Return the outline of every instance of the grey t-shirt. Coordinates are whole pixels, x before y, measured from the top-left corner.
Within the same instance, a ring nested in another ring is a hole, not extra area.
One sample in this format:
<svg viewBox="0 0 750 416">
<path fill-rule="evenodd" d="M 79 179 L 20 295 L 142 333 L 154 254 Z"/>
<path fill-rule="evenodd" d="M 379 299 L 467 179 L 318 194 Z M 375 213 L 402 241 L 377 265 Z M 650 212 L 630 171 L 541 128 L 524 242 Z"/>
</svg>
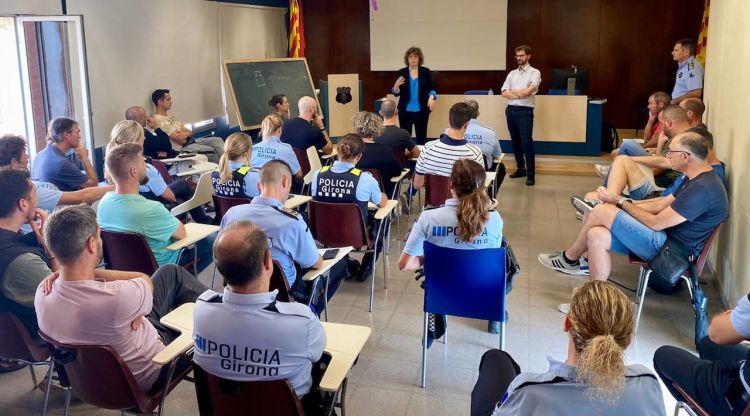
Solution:
<svg viewBox="0 0 750 416">
<path fill-rule="evenodd" d="M 7 298 L 23 306 L 34 309 L 34 299 L 37 288 L 43 279 L 52 273 L 45 261 L 37 255 L 30 253 L 26 253 L 19 256 L 11 262 L 0 280 L 0 289 Z"/>
</svg>

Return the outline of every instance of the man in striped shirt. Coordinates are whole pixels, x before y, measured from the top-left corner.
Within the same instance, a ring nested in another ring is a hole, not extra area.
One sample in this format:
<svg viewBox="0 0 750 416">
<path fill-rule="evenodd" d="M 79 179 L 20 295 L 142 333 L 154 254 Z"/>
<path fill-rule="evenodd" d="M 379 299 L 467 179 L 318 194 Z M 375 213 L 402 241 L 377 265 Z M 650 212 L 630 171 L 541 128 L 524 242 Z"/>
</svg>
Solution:
<svg viewBox="0 0 750 416">
<path fill-rule="evenodd" d="M 461 102 L 453 105 L 449 113 L 449 129 L 437 140 L 431 141 L 426 144 L 417 161 L 413 184 L 416 189 L 423 188 L 425 181 L 425 175 L 429 174 L 450 177 L 453 164 L 460 159 L 471 159 L 484 166 L 484 160 L 482 152 L 478 147 L 467 142 L 464 138 L 464 134 L 473 114 L 473 110 L 467 103 Z"/>
</svg>

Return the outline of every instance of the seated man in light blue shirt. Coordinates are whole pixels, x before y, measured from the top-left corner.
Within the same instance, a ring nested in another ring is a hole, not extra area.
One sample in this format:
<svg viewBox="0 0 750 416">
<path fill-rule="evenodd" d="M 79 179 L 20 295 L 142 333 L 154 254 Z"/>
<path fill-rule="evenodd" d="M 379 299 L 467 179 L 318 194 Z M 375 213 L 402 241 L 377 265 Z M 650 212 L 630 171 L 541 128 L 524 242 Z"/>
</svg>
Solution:
<svg viewBox="0 0 750 416">
<path fill-rule="evenodd" d="M 473 100 L 467 100 L 466 102 L 473 111 L 472 119 L 469 122 L 465 132 L 464 137 L 467 142 L 480 148 L 484 156 L 486 169 L 490 169 L 493 165 L 494 159 L 502 154 L 500 142 L 494 130 L 481 124 L 478 122 L 479 110 L 479 105 L 477 101 Z"/>
<path fill-rule="evenodd" d="M 323 264 L 323 259 L 319 253 L 311 233 L 303 218 L 295 212 L 284 208 L 284 203 L 288 198 L 292 181 L 290 169 L 283 161 L 275 160 L 265 164 L 261 172 L 258 184 L 260 195 L 247 204 L 232 207 L 224 215 L 221 222 L 222 229 L 235 222 L 243 220 L 250 220 L 271 239 L 273 260 L 277 261 L 283 270 L 293 294 L 299 301 L 307 303 L 309 298 L 307 283 L 301 280 L 302 271 L 309 269 L 319 269 Z M 329 285 L 329 299 L 340 283 L 340 275 L 331 274 Z M 316 297 L 312 303 L 318 303 Z"/>
<path fill-rule="evenodd" d="M 105 162 L 106 168 L 115 181 L 116 187 L 115 192 L 108 193 L 100 202 L 97 215 L 100 227 L 104 230 L 118 232 L 127 232 L 139 234 L 146 240 L 159 266 L 170 263 L 185 265 L 194 259 L 191 250 L 180 251 L 167 249 L 170 244 L 187 236 L 185 226 L 171 214 L 161 203 L 149 200 L 138 193 L 140 185 L 147 183 L 146 166 L 141 146 L 133 143 L 127 143 L 116 147 L 108 152 Z M 213 241 L 213 235 L 196 243 L 198 252 L 198 260 L 197 269 L 199 273 L 212 263 L 211 249 Z"/>
<path fill-rule="evenodd" d="M 263 139 L 261 142 L 253 146 L 251 164 L 255 168 L 260 169 L 267 162 L 273 160 L 281 160 L 288 164 L 294 176 L 299 178 L 303 177 L 300 165 L 292 146 L 279 140 L 282 133 L 283 123 L 282 117 L 276 114 L 272 114 L 265 117 L 261 125 L 261 135 Z"/>
</svg>

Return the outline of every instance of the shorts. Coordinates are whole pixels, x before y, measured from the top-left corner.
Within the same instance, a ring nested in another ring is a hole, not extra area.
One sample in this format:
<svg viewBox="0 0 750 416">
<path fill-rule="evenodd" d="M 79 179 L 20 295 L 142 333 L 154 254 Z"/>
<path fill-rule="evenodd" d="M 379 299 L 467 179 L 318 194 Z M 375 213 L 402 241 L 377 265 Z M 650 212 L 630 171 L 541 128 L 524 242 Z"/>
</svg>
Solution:
<svg viewBox="0 0 750 416">
<path fill-rule="evenodd" d="M 667 234 L 663 231 L 655 231 L 649 228 L 624 211 L 620 210 L 617 214 L 610 229 L 611 235 L 611 246 L 610 251 L 628 255 L 630 251 L 645 261 L 649 261 L 655 258 L 667 240 Z"/>
<path fill-rule="evenodd" d="M 633 188 L 628 190 L 630 197 L 635 200 L 643 200 L 648 198 L 652 193 L 656 191 L 655 184 L 650 181 L 648 177 L 644 177 L 640 183 Z"/>
</svg>

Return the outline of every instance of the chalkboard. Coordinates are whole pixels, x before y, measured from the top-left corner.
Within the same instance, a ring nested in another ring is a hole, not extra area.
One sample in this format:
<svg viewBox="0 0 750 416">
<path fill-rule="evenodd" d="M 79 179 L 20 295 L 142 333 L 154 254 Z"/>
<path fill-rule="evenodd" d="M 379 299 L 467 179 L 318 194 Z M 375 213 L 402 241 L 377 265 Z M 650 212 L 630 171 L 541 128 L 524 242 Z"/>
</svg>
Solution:
<svg viewBox="0 0 750 416">
<path fill-rule="evenodd" d="M 270 113 L 268 102 L 273 95 L 278 94 L 287 95 L 290 105 L 291 118 L 298 116 L 297 101 L 304 96 L 316 97 L 306 60 L 302 58 L 283 59 L 224 61 L 224 71 L 230 95 L 234 101 L 240 127 L 244 130 L 259 128 L 264 117 Z"/>
</svg>

